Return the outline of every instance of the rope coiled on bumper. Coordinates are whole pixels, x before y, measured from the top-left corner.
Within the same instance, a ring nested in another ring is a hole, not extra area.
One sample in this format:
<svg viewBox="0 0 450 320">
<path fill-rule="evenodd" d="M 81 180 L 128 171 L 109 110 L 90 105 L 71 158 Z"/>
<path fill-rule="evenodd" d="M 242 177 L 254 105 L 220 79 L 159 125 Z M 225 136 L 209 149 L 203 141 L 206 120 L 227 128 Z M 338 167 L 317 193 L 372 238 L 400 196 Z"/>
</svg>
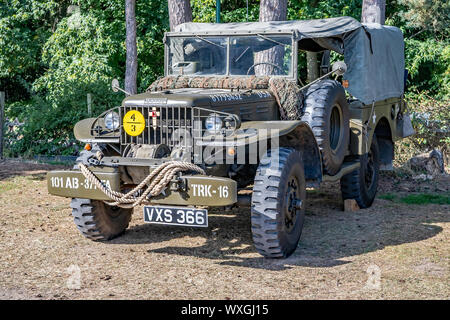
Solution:
<svg viewBox="0 0 450 320">
<path fill-rule="evenodd" d="M 162 164 L 156 168 L 140 183 L 134 188 L 126 194 L 112 190 L 106 187 L 90 169 L 84 163 L 77 163 L 82 173 L 88 181 L 92 183 L 107 196 L 113 201 L 103 201 L 111 206 L 117 206 L 127 208 L 132 208 L 141 204 L 150 203 L 149 198 L 159 195 L 163 191 L 178 172 L 185 171 L 194 171 L 204 175 L 206 174 L 203 169 L 189 162 L 175 161 L 170 161 Z M 139 197 L 135 196 L 136 193 L 144 189 L 145 185 L 147 187 Z"/>
</svg>

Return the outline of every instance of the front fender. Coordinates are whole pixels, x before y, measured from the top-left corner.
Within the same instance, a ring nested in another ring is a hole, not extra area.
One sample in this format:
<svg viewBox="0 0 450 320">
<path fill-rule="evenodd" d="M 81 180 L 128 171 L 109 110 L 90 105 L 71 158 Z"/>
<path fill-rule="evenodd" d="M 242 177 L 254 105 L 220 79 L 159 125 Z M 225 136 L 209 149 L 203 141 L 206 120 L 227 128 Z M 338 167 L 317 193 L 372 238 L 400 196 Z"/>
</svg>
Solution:
<svg viewBox="0 0 450 320">
<path fill-rule="evenodd" d="M 281 121 L 253 121 L 243 122 L 240 127 L 232 134 L 226 137 L 219 135 L 211 136 L 207 136 L 202 139 L 197 141 L 197 145 L 202 146 L 218 147 L 233 146 L 240 146 L 247 145 L 283 136 L 291 132 L 299 126 L 305 125 L 309 127 L 305 122 L 298 120 L 287 121 L 286 119 Z"/>
<path fill-rule="evenodd" d="M 94 124 L 99 118 L 88 118 L 80 121 L 76 123 L 73 130 L 75 138 L 80 141 L 84 143 L 119 143 L 119 137 L 113 132 L 105 134 L 101 136 L 92 136 L 92 129 Z"/>
<path fill-rule="evenodd" d="M 227 137 L 214 136 L 214 139 L 204 139 L 197 141 L 197 145 L 212 147 L 228 147 L 233 146 L 238 147 L 263 142 L 259 145 L 267 146 L 266 142 L 271 139 L 273 148 L 276 144 L 272 141 L 278 138 L 278 145 L 284 147 L 292 147 L 302 152 L 305 175 L 306 180 L 313 180 L 319 182 L 322 180 L 322 166 L 320 150 L 312 130 L 307 122 L 299 120 L 284 120 L 280 121 L 255 121 L 243 122 L 238 130 L 233 134 Z"/>
</svg>

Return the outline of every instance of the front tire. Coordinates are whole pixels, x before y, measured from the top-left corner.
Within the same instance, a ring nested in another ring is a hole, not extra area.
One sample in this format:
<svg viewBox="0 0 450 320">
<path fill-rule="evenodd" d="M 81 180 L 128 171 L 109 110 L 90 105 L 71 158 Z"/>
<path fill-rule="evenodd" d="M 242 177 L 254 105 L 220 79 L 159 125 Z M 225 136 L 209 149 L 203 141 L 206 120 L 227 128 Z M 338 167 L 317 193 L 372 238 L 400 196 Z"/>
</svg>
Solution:
<svg viewBox="0 0 450 320">
<path fill-rule="evenodd" d="M 77 198 L 73 198 L 70 205 L 75 224 L 82 235 L 89 239 L 99 241 L 104 241 L 112 239 L 119 236 L 124 233 L 129 224 L 133 212 L 133 208 L 122 208 L 105 204 L 103 201 Z M 85 150 L 81 151 L 79 156 L 73 169 L 79 169 L 78 163 L 83 163 L 89 166 L 88 159 L 96 154 L 97 151 L 105 150 L 107 149 L 95 144 L 93 149 L 89 151 Z"/>
<path fill-rule="evenodd" d="M 71 202 L 72 214 L 75 224 L 82 235 L 89 239 L 99 241 L 104 241 L 112 239 L 122 234 L 128 226 L 132 215 L 133 209 L 122 208 L 110 206 L 101 201 L 97 200 L 74 198 Z"/>
<path fill-rule="evenodd" d="M 292 254 L 297 247 L 301 234 L 304 222 L 306 192 L 304 170 L 301 153 L 293 148 L 279 148 L 279 162 L 274 155 L 274 150 L 269 150 L 266 155 L 262 158 L 256 173 L 253 190 L 251 212 L 251 218 L 252 232 L 254 244 L 258 252 L 266 258 L 285 258 Z"/>
<path fill-rule="evenodd" d="M 379 149 L 376 136 L 373 134 L 372 143 L 369 152 L 356 158 L 360 163 L 360 168 L 342 177 L 340 182 L 342 195 L 343 200 L 350 199 L 355 199 L 360 208 L 367 208 L 371 206 L 375 198 L 377 192 L 379 176 L 379 164 L 380 162 Z"/>
</svg>

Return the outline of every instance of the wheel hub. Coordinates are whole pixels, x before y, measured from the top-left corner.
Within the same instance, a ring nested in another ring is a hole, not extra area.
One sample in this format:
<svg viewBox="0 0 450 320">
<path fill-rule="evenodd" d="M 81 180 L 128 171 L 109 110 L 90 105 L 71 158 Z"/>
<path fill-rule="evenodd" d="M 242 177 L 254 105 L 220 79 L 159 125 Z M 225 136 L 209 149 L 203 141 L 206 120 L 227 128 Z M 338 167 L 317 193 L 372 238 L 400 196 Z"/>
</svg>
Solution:
<svg viewBox="0 0 450 320">
<path fill-rule="evenodd" d="M 339 106 L 335 105 L 334 105 L 331 112 L 330 119 L 330 128 L 329 139 L 331 149 L 334 153 L 337 150 L 340 145 L 340 144 L 342 137 L 342 132 L 341 127 L 342 117 L 341 112 Z"/>
<path fill-rule="evenodd" d="M 290 232 L 294 227 L 298 216 L 297 211 L 302 209 L 303 203 L 300 198 L 300 191 L 298 182 L 295 177 L 292 177 L 288 180 L 285 203 L 287 204 L 284 221 L 287 231 Z"/>
</svg>

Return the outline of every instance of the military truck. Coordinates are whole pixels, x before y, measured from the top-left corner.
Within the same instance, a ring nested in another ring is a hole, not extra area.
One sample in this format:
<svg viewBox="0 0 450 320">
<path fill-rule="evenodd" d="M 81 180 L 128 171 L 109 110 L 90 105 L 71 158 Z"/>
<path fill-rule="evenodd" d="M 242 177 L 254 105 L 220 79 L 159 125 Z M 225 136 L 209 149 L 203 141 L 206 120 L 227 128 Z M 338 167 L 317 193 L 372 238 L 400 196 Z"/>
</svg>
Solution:
<svg viewBox="0 0 450 320">
<path fill-rule="evenodd" d="M 165 34 L 165 75 L 157 80 L 143 93 L 126 96 L 121 105 L 98 116 L 80 121 L 74 127 L 75 138 L 86 145 L 73 170 L 48 172 L 48 193 L 70 198 L 74 222 L 81 233 L 89 239 L 105 241 L 121 235 L 128 226 L 135 207 L 148 223 L 194 227 L 208 227 L 208 207 L 247 206 L 251 208 L 251 230 L 256 250 L 266 258 L 281 258 L 290 256 L 297 248 L 305 218 L 306 188 L 318 188 L 323 181 L 340 181 L 342 199 L 354 199 L 360 208 L 370 208 L 376 195 L 380 170 L 393 168 L 394 142 L 414 133 L 403 98 L 405 88 L 404 45 L 402 33 L 398 28 L 373 24 L 363 25 L 349 16 L 322 20 L 209 24 L 205 23 L 186 23 Z M 315 52 L 321 57 L 319 77 L 305 84 L 302 62 L 306 51 Z M 117 81 L 113 81 L 113 91 L 121 90 Z M 344 62 L 329 62 L 343 57 Z"/>
</svg>

